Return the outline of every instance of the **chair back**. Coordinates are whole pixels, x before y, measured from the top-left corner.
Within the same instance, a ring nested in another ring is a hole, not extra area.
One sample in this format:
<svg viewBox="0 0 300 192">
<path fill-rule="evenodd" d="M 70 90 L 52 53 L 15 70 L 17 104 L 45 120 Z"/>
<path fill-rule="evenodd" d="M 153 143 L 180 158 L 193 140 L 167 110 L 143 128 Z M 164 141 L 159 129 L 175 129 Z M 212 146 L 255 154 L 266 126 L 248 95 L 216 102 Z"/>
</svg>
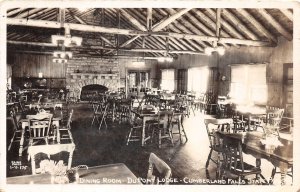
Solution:
<svg viewBox="0 0 300 192">
<path fill-rule="evenodd" d="M 243 173 L 245 169 L 244 166 L 243 156 L 242 147 L 242 142 L 240 139 L 227 136 L 225 134 L 218 132 L 217 131 L 217 136 L 221 144 L 223 158 L 225 171 L 226 170 L 228 170 L 232 172 L 240 171 Z"/>
<path fill-rule="evenodd" d="M 40 114 L 36 115 L 29 115 L 27 116 L 28 120 L 28 124 L 29 128 L 30 136 L 31 139 L 44 139 L 48 137 L 51 125 L 52 117 L 54 115 L 50 114 Z"/>
<path fill-rule="evenodd" d="M 267 124 L 273 126 L 271 127 L 279 128 L 283 115 L 284 111 L 284 109 L 276 108 L 272 109 L 267 109 Z"/>
<path fill-rule="evenodd" d="M 210 124 L 214 124 L 215 120 L 216 119 L 204 119 L 204 121 L 206 128 L 209 141 L 210 145 L 211 148 L 214 149 L 215 149 L 218 144 L 219 144 L 215 134 L 218 129 L 219 128 L 213 128 L 208 125 Z"/>
<path fill-rule="evenodd" d="M 169 122 L 171 122 L 173 118 L 173 114 L 174 114 L 173 110 L 162 110 L 164 111 L 159 111 L 158 113 L 158 117 L 157 119 L 159 123 L 160 124 L 167 123 L 169 126 Z M 165 122 L 166 121 L 168 122 Z"/>
<path fill-rule="evenodd" d="M 149 181 L 149 184 L 159 184 L 158 181 L 159 177 L 160 177 L 164 178 L 166 182 L 163 184 L 169 184 L 169 179 L 171 176 L 171 169 L 168 165 L 168 164 L 163 161 L 163 160 L 158 157 L 153 153 L 151 153 L 149 157 L 149 166 L 147 176 L 147 181 Z M 155 175 L 153 175 L 154 171 L 154 169 L 157 170 L 159 176 Z"/>
</svg>

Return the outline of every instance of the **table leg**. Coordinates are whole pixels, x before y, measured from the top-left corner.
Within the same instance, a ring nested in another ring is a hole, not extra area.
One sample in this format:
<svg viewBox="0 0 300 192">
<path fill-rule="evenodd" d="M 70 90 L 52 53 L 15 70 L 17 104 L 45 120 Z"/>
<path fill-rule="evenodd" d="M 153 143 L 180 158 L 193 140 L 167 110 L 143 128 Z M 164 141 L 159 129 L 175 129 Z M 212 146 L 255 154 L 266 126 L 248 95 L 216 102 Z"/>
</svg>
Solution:
<svg viewBox="0 0 300 192">
<path fill-rule="evenodd" d="M 142 146 L 144 146 L 145 134 L 145 130 L 146 122 L 145 118 L 143 118 L 143 122 L 142 133 L 142 139 L 141 137 L 142 142 Z"/>
<path fill-rule="evenodd" d="M 35 154 L 32 154 L 31 157 L 31 162 L 32 170 L 32 174 L 35 175 L 36 174 L 35 161 Z"/>
<path fill-rule="evenodd" d="M 60 143 L 60 137 L 59 126 L 59 122 L 57 121 L 53 121 L 53 125 L 55 125 L 56 129 L 57 134 L 56 132 L 57 136 L 57 142 Z M 55 139 L 55 133 L 54 135 L 54 141 Z"/>
<path fill-rule="evenodd" d="M 288 168 L 284 166 L 280 166 L 281 180 L 281 185 L 285 185 L 286 183 L 285 179 L 286 177 Z"/>
</svg>

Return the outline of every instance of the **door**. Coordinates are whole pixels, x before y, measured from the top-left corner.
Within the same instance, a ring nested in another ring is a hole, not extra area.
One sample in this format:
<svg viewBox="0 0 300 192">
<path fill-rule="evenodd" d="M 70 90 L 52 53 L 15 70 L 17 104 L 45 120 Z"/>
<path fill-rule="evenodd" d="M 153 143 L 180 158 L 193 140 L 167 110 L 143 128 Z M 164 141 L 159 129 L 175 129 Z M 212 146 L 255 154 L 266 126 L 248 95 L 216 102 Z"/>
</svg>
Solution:
<svg viewBox="0 0 300 192">
<path fill-rule="evenodd" d="M 291 63 L 287 63 L 283 65 L 283 106 L 285 109 L 285 115 L 283 116 L 292 117 L 293 117 L 293 64 Z"/>
<path fill-rule="evenodd" d="M 177 91 L 180 93 L 185 93 L 187 90 L 187 69 L 178 69 L 177 84 Z"/>
<path fill-rule="evenodd" d="M 150 88 L 150 72 L 148 71 L 136 71 L 130 70 L 132 71 L 128 71 L 127 79 L 127 83 L 128 93 L 132 95 L 139 95 L 142 93 L 147 92 Z"/>
</svg>

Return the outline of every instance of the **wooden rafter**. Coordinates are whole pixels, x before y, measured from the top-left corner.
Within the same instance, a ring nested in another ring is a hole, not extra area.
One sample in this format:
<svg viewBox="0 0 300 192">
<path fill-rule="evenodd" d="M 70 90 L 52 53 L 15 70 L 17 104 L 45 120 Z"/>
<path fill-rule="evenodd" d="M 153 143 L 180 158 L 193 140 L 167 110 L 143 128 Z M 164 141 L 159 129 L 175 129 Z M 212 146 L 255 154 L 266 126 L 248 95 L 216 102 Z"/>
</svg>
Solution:
<svg viewBox="0 0 300 192">
<path fill-rule="evenodd" d="M 126 41 L 120 45 L 120 47 L 124 47 L 128 45 L 134 41 L 141 36 L 138 35 L 130 38 Z"/>
<path fill-rule="evenodd" d="M 32 9 L 24 12 L 16 16 L 15 18 L 30 18 L 28 17 L 35 13 L 40 11 L 44 9 L 43 8 L 40 8 L 36 9 Z"/>
<path fill-rule="evenodd" d="M 147 8 L 147 29 L 150 30 L 152 29 L 152 8 Z"/>
<path fill-rule="evenodd" d="M 258 9 L 258 11 L 262 16 L 268 20 L 273 27 L 287 39 L 289 40 L 293 40 L 291 39 L 293 38 L 291 33 L 289 32 L 278 22 L 264 9 Z"/>
<path fill-rule="evenodd" d="M 188 12 L 191 9 L 189 8 L 185 8 L 187 9 L 183 9 L 173 14 L 169 17 L 165 19 L 164 19 L 157 24 L 158 25 L 153 26 L 152 31 L 159 31 L 161 30 L 174 21 L 179 18 L 184 14 Z"/>
<path fill-rule="evenodd" d="M 136 19 L 132 16 L 126 11 L 123 9 L 121 9 L 121 13 L 128 19 L 129 19 L 129 20 L 132 24 L 133 25 L 138 29 L 142 31 L 147 31 L 146 27 L 143 25 Z"/>
<path fill-rule="evenodd" d="M 65 26 L 69 27 L 72 30 L 107 33 L 113 34 L 128 35 L 137 35 L 146 36 L 150 35 L 154 36 L 167 37 L 167 36 L 181 39 L 191 39 L 203 41 L 208 41 L 212 42 L 218 39 L 216 37 L 200 35 L 188 34 L 184 34 L 168 32 L 155 32 L 141 31 L 126 29 L 122 29 L 106 27 L 96 26 L 92 25 L 88 25 L 69 23 L 65 23 Z M 48 28 L 55 28 L 57 29 L 61 27 L 58 22 L 52 21 L 35 20 L 19 19 L 7 18 L 7 25 L 15 25 L 28 26 Z M 257 46 L 270 46 L 270 42 L 262 41 L 246 40 L 242 39 L 228 38 L 221 37 L 219 42 L 226 43 L 231 43 L 248 45 Z"/>
<path fill-rule="evenodd" d="M 11 16 L 22 11 L 22 9 L 18 8 L 17 9 L 10 11 L 7 13 L 7 17 Z"/>
<path fill-rule="evenodd" d="M 68 12 L 71 16 L 72 17 L 80 23 L 82 24 L 86 24 L 84 25 L 88 24 L 88 23 L 84 21 L 84 20 L 77 16 L 73 14 L 73 12 L 68 9 L 65 9 L 67 13 Z M 109 45 L 112 46 L 114 46 L 114 44 L 109 41 L 111 40 L 109 40 L 103 36 L 101 35 L 100 34 L 100 38 Z"/>
<path fill-rule="evenodd" d="M 57 46 L 51 43 L 37 42 L 28 42 L 16 41 L 8 40 L 7 42 L 8 44 L 23 45 L 27 45 L 42 46 L 51 47 L 55 47 Z M 147 52 L 152 53 L 150 52 L 157 53 L 165 53 L 168 51 L 165 49 L 155 49 L 141 48 L 129 49 L 121 48 L 118 50 L 122 51 L 135 52 Z M 76 50 L 83 49 L 87 50 L 91 49 L 92 51 L 93 49 L 100 50 L 98 49 L 107 50 L 114 50 L 117 48 L 113 47 L 94 46 L 81 46 L 80 48 L 76 47 L 77 48 L 70 48 Z M 187 50 L 169 50 L 168 52 L 171 54 L 198 54 L 202 55 L 203 53 L 204 52 L 199 52 Z"/>
<path fill-rule="evenodd" d="M 250 39 L 255 40 L 259 40 L 258 36 L 252 32 L 249 28 L 244 25 L 242 21 L 226 9 L 223 9 L 223 13 L 225 17 L 226 16 L 234 25 L 238 30 L 248 36 Z"/>
<path fill-rule="evenodd" d="M 185 19 L 182 17 L 177 20 L 176 20 L 171 24 L 168 26 L 171 31 L 178 33 L 193 33 L 194 28 L 191 28 L 191 29 L 185 26 Z M 206 45 L 202 42 L 195 42 L 192 40 L 186 40 L 186 42 L 182 40 L 178 39 L 174 39 L 183 45 L 191 50 L 197 50 L 201 51 L 203 50 L 202 46 L 205 47 Z M 163 15 L 165 15 L 175 13 L 175 10 L 171 9 L 167 9 L 163 10 L 159 10 L 159 12 Z M 189 15 L 189 13 L 186 13 L 186 15 Z"/>
<path fill-rule="evenodd" d="M 293 21 L 293 13 L 287 9 L 280 9 L 281 12 L 288 18 L 292 21 Z"/>
<path fill-rule="evenodd" d="M 155 46 L 157 47 L 164 48 L 164 44 L 165 44 L 164 40 L 160 37 L 152 37 L 154 38 L 147 37 L 148 40 L 148 44 L 150 40 L 150 42 L 154 42 Z M 139 12 L 135 9 L 130 9 L 129 12 L 130 10 L 131 14 L 136 15 L 138 19 L 142 20 L 145 15 L 141 15 L 143 14 Z M 171 43 L 172 48 L 174 48 L 176 47 L 172 44 Z M 144 45 L 144 43 L 141 44 Z"/>
<path fill-rule="evenodd" d="M 236 9 L 241 15 L 249 20 L 254 26 L 254 27 L 262 33 L 269 39 L 274 42 L 277 42 L 277 38 L 272 34 L 260 23 L 250 14 L 244 9 Z"/>
<path fill-rule="evenodd" d="M 244 39 L 243 34 L 242 36 L 240 32 L 239 32 L 233 27 L 225 20 L 224 20 L 221 16 L 220 21 L 222 24 L 222 28 L 234 36 L 235 38 Z M 214 14 L 215 16 L 215 12 L 211 9 L 206 9 L 206 10 L 209 14 L 213 16 Z M 222 10 L 222 15 L 224 15 L 224 11 L 225 9 Z"/>
</svg>

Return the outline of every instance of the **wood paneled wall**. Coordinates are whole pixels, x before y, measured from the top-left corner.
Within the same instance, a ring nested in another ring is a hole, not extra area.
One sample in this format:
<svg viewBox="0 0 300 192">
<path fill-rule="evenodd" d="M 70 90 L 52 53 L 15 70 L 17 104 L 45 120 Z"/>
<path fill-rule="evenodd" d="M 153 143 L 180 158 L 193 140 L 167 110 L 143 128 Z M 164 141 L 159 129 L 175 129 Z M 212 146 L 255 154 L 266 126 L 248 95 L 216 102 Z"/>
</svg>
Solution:
<svg viewBox="0 0 300 192">
<path fill-rule="evenodd" d="M 219 75 L 221 76 L 225 75 L 227 79 L 225 82 L 219 82 L 219 95 L 227 95 L 230 90 L 230 65 L 234 64 L 238 64 L 261 63 L 267 63 L 267 75 L 266 73 L 268 88 L 268 105 L 282 107 L 283 101 L 283 67 L 284 63 L 293 63 L 293 42 L 280 37 L 278 40 L 278 45 L 275 47 L 248 47 L 244 46 L 240 47 L 233 47 L 227 48 L 225 53 L 222 57 L 216 54 L 212 54 L 211 56 L 199 55 L 181 55 L 178 59 L 171 63 L 159 63 L 158 68 L 166 68 L 185 69 L 187 68 L 204 66 L 217 67 L 219 68 Z M 223 88 L 224 85 L 227 88 Z"/>
<path fill-rule="evenodd" d="M 66 76 L 66 64 L 60 63 L 53 63 L 52 61 L 52 57 L 51 55 L 29 54 L 17 53 L 13 53 L 15 54 L 9 54 L 10 59 L 9 59 L 12 63 L 12 67 L 13 71 L 12 73 L 13 77 L 38 77 L 38 73 L 43 73 L 43 78 L 65 78 Z"/>
</svg>

